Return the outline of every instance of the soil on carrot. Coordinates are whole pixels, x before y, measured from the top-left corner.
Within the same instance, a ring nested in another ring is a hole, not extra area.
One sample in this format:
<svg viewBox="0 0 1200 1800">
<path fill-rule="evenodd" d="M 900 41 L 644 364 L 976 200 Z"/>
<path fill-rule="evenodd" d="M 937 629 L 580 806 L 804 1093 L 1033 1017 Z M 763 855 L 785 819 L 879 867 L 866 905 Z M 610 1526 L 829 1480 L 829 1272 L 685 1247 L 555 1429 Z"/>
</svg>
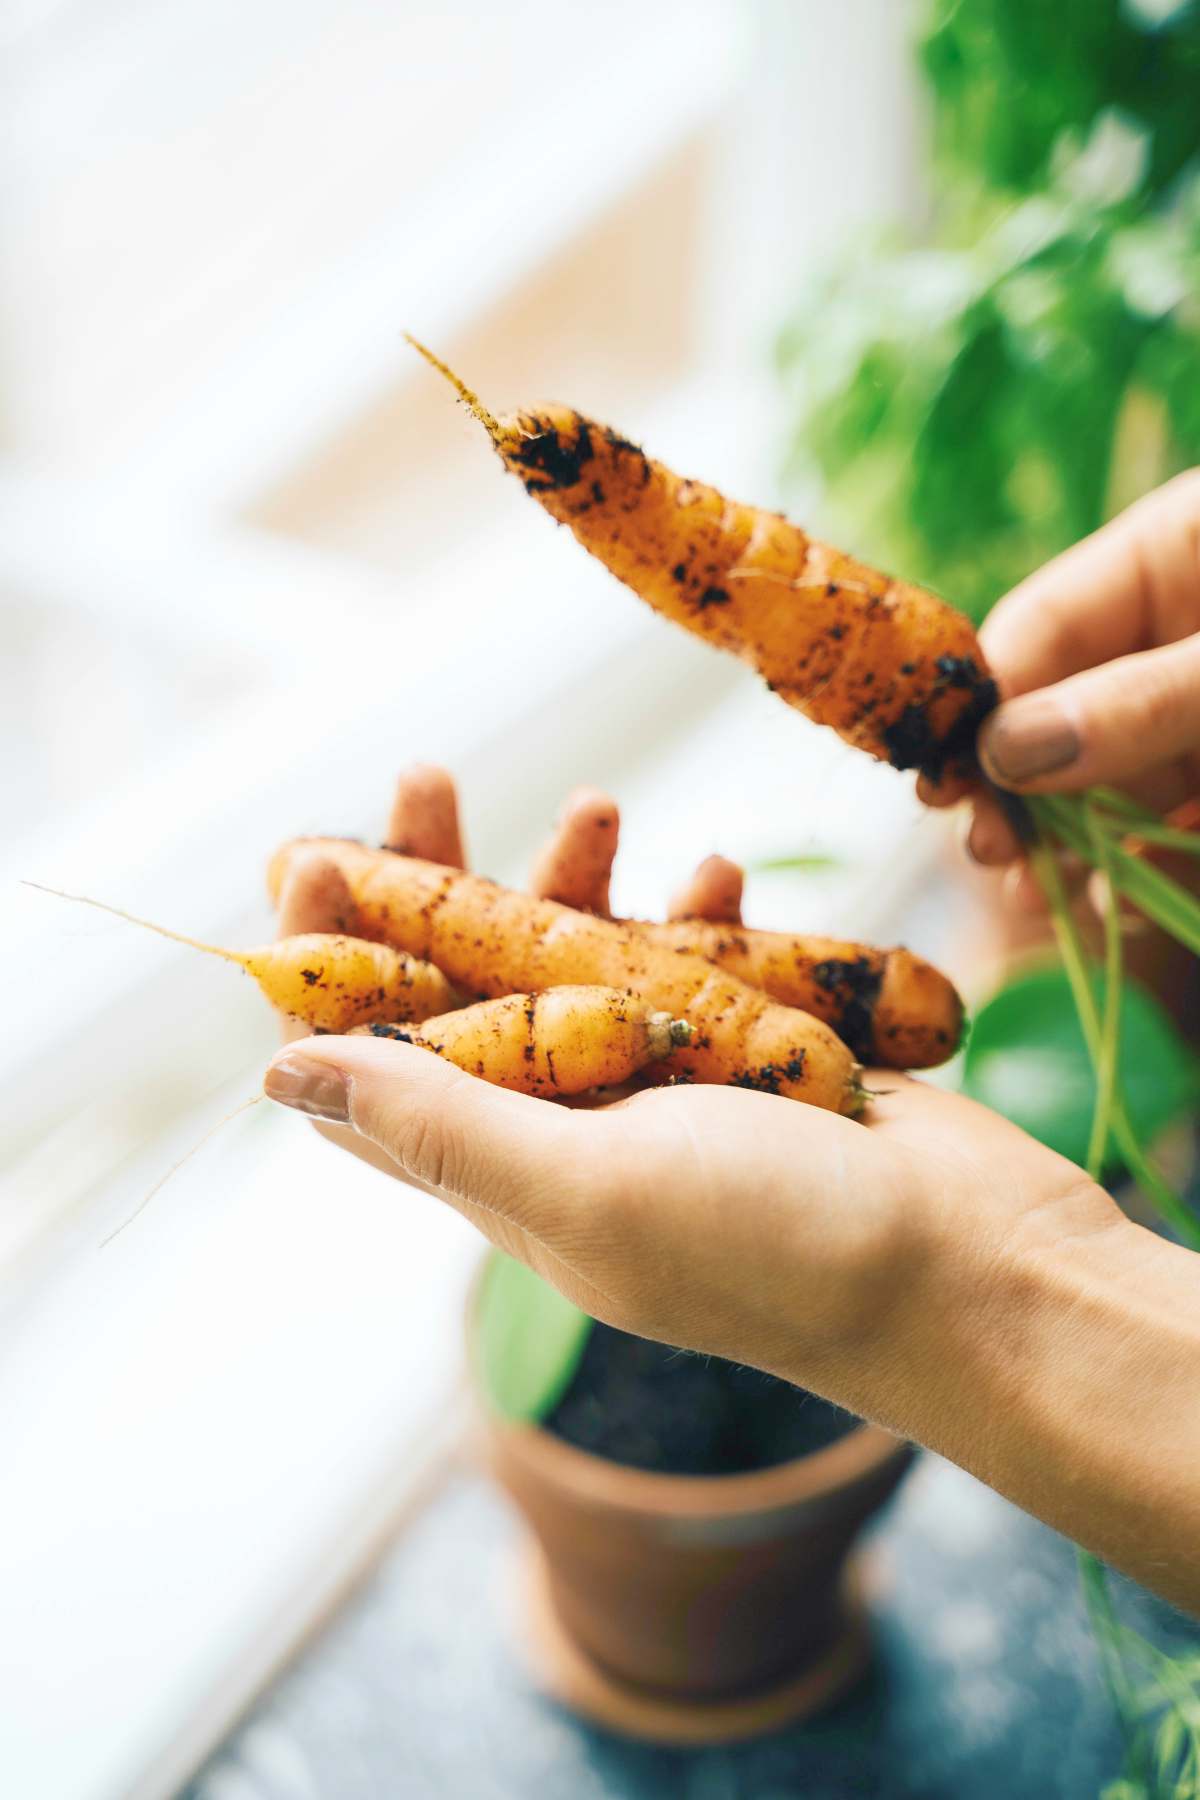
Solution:
<svg viewBox="0 0 1200 1800">
<path fill-rule="evenodd" d="M 817 1451 L 853 1430 L 859 1421 L 826 1401 L 774 1377 L 715 1358 L 678 1351 L 596 1323 L 570 1386 L 543 1427 L 575 1446 L 625 1465 L 666 1473 L 705 1475 L 743 1473 L 775 1465 Z"/>
</svg>

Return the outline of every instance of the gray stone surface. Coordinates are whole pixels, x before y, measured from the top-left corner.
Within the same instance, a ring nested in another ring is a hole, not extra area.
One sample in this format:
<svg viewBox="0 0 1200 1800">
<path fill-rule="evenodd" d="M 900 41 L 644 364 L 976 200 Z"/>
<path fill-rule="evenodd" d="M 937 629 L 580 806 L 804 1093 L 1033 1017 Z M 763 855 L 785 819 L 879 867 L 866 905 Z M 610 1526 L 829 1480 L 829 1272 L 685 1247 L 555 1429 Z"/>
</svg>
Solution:
<svg viewBox="0 0 1200 1800">
<path fill-rule="evenodd" d="M 924 1456 L 876 1531 L 872 1548 L 877 1657 L 870 1680 L 825 1718 L 750 1745 L 697 1752 L 656 1750 L 588 1729 L 536 1694 L 516 1646 L 515 1564 L 520 1527 L 482 1479 L 458 1476 L 396 1546 L 369 1583 L 263 1700 L 180 1800 L 614 1800 L 848 1800 L 961 1800 L 1090 1800 L 1119 1769 L 1120 1746 L 1076 1588 L 1071 1546 L 951 1466 Z M 1195 1642 L 1195 1629 L 1123 1583 L 1121 1611 L 1159 1641 Z"/>
</svg>

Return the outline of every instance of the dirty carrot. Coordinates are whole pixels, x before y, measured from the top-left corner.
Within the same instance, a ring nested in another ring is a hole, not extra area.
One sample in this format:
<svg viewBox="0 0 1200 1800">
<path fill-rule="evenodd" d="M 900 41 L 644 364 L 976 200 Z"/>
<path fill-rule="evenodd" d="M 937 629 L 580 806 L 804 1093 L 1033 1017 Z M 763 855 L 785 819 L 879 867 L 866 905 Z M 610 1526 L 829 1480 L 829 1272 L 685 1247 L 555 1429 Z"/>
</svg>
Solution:
<svg viewBox="0 0 1200 1800">
<path fill-rule="evenodd" d="M 930 963 L 901 947 L 883 949 L 820 936 L 751 929 L 697 919 L 664 923 L 628 922 L 655 943 L 695 952 L 789 1007 L 799 1007 L 828 1023 L 861 1061 L 899 1069 L 927 1068 L 945 1062 L 959 1045 L 964 1015 L 963 1002 L 951 982 Z"/>
<path fill-rule="evenodd" d="M 691 1025 L 616 988 L 594 985 L 564 985 L 529 994 L 513 994 L 480 1002 L 412 1026 L 377 1023 L 358 1028 L 371 1034 L 421 1046 L 491 1083 L 538 1097 L 569 1096 L 625 1082 L 652 1061 L 659 1060 L 691 1042 Z"/>
<path fill-rule="evenodd" d="M 309 933 L 284 938 L 263 947 L 241 952 L 212 945 L 89 897 L 29 882 L 24 885 L 93 907 L 179 943 L 236 964 L 255 979 L 271 1005 L 317 1030 L 336 1032 L 373 1020 L 407 1020 L 425 1018 L 452 1005 L 456 994 L 440 970 L 388 945 L 337 934 Z"/>
<path fill-rule="evenodd" d="M 706 858 L 672 906 L 672 920 L 665 924 L 623 919 L 622 923 L 657 942 L 699 954 L 783 1004 L 809 1012 L 831 1026 L 861 1061 L 897 1068 L 931 1068 L 952 1056 L 962 1034 L 963 1004 L 952 983 L 934 967 L 904 948 L 880 949 L 826 937 L 749 929 L 740 924 L 742 870 L 721 856 Z M 578 905 L 574 896 L 607 897 L 608 871 L 616 848 L 619 817 L 615 802 L 594 790 L 580 790 L 569 799 L 534 873 L 533 890 L 544 897 Z"/>
<path fill-rule="evenodd" d="M 969 762 L 978 726 L 998 697 L 973 627 L 965 617 L 926 589 L 890 577 L 821 542 L 776 513 L 731 501 L 710 486 L 681 477 L 614 430 L 564 406 L 546 406 L 497 419 L 429 350 L 409 339 L 453 386 L 485 428 L 504 464 L 555 519 L 569 526 L 581 543 L 657 612 L 753 666 L 780 697 L 852 744 L 900 769 L 917 768 L 936 780 L 948 766 Z"/>
<path fill-rule="evenodd" d="M 804 1100 L 836 1112 L 855 1114 L 863 1104 L 855 1058 L 827 1025 L 802 1011 L 785 1007 L 695 953 L 662 945 L 623 925 L 514 892 L 482 878 L 343 840 L 316 840 L 345 876 L 368 932 L 436 964 L 462 990 L 492 996 L 585 981 L 620 988 L 654 1008 L 689 1018 L 693 1039 L 661 1065 L 664 1077 L 741 1085 Z M 286 877 L 291 859 L 314 840 L 300 840 L 276 853 L 268 882 L 277 895 Z"/>
</svg>

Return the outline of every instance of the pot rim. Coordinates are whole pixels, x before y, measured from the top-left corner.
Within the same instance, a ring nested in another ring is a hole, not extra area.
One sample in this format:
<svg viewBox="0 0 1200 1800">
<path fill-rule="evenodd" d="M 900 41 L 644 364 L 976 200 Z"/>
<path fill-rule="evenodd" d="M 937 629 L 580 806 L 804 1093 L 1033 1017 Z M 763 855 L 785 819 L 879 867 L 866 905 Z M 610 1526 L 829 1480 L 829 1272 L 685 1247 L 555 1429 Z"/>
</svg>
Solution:
<svg viewBox="0 0 1200 1800">
<path fill-rule="evenodd" d="M 637 1468 L 582 1449 L 548 1432 L 542 1425 L 510 1420 L 490 1406 L 479 1382 L 474 1353 L 474 1317 L 487 1260 L 486 1255 L 470 1284 L 465 1311 L 468 1377 L 475 1405 L 487 1428 L 510 1451 L 576 1500 L 614 1512 L 662 1517 L 681 1516 L 697 1520 L 734 1517 L 783 1508 L 838 1492 L 879 1471 L 892 1461 L 913 1455 L 912 1444 L 883 1427 L 864 1420 L 833 1443 L 801 1457 L 753 1471 L 724 1474 L 670 1474 Z"/>
<path fill-rule="evenodd" d="M 758 1470 L 728 1474 L 667 1474 L 619 1463 L 572 1445 L 536 1425 L 512 1422 L 499 1415 L 479 1396 L 488 1428 L 502 1440 L 505 1449 L 535 1468 L 548 1482 L 588 1505 L 622 1513 L 701 1520 L 735 1517 L 790 1507 L 849 1488 L 897 1459 L 910 1457 L 913 1446 L 884 1428 L 868 1422 L 861 1423 L 836 1442 L 810 1454 Z"/>
</svg>

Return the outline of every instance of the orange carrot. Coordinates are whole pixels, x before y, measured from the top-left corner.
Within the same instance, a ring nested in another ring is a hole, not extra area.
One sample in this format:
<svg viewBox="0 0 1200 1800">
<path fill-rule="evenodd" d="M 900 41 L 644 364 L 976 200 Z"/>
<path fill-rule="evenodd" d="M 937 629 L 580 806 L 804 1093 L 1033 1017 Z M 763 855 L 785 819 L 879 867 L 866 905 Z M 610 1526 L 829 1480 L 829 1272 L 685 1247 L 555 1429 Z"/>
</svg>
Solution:
<svg viewBox="0 0 1200 1800">
<path fill-rule="evenodd" d="M 422 1046 L 470 1073 L 501 1086 L 541 1097 L 569 1096 L 625 1082 L 647 1065 L 690 1043 L 690 1024 L 653 1009 L 621 990 L 603 986 L 562 985 L 531 994 L 513 994 L 480 1002 L 409 1027 L 378 1023 L 358 1028 L 376 1035 Z"/>
<path fill-rule="evenodd" d="M 931 964 L 902 947 L 879 949 L 853 942 L 811 935 L 751 929 L 696 919 L 664 923 L 632 921 L 631 926 L 652 940 L 677 950 L 694 951 L 785 1005 L 803 1009 L 828 1023 L 861 1061 L 899 1069 L 928 1068 L 944 1062 L 955 1052 L 961 1036 L 964 1013 L 962 1001 L 951 982 Z"/>
<path fill-rule="evenodd" d="M 182 944 L 234 963 L 252 976 L 272 1005 L 316 1030 L 341 1032 L 358 1023 L 420 1019 L 448 1008 L 456 997 L 442 971 L 384 943 L 326 933 L 297 934 L 249 951 L 239 952 L 211 945 L 96 900 L 30 882 L 28 886 L 93 907 Z"/>
<path fill-rule="evenodd" d="M 740 924 L 741 869 L 723 857 L 712 856 L 702 864 L 674 905 L 667 925 L 626 919 L 626 926 L 670 948 L 699 954 L 784 1004 L 807 1011 L 830 1025 L 860 1060 L 898 1068 L 924 1068 L 943 1063 L 953 1052 L 962 1033 L 963 1005 L 953 986 L 936 968 L 902 948 L 879 949 L 831 938 L 747 929 Z M 534 892 L 568 904 L 607 902 L 608 874 L 616 848 L 619 817 L 615 802 L 594 790 L 580 790 L 567 804 L 534 873 Z"/>
<path fill-rule="evenodd" d="M 317 840 L 322 853 L 341 868 L 367 931 L 440 967 L 464 991 L 493 996 L 580 981 L 620 988 L 649 1005 L 689 1019 L 695 1031 L 691 1046 L 676 1051 L 662 1067 L 664 1075 L 760 1088 L 845 1113 L 855 1114 L 863 1104 L 854 1057 L 826 1024 L 797 1009 L 785 1007 L 696 954 L 657 943 L 632 928 L 510 891 L 482 878 L 342 840 Z M 276 853 L 269 875 L 270 889 L 278 895 L 291 863 L 314 840 L 300 840 Z"/>
<path fill-rule="evenodd" d="M 568 525 L 582 544 L 659 613 L 748 662 L 783 699 L 849 742 L 900 769 L 917 768 L 932 778 L 970 761 L 977 727 L 996 702 L 996 689 L 970 620 L 925 589 L 890 577 L 813 538 L 778 514 L 728 500 L 715 489 L 677 475 L 620 434 L 565 406 L 546 406 L 497 420 L 433 353 L 408 340 L 447 378 L 486 428 L 504 464 L 555 519 Z"/>
</svg>

